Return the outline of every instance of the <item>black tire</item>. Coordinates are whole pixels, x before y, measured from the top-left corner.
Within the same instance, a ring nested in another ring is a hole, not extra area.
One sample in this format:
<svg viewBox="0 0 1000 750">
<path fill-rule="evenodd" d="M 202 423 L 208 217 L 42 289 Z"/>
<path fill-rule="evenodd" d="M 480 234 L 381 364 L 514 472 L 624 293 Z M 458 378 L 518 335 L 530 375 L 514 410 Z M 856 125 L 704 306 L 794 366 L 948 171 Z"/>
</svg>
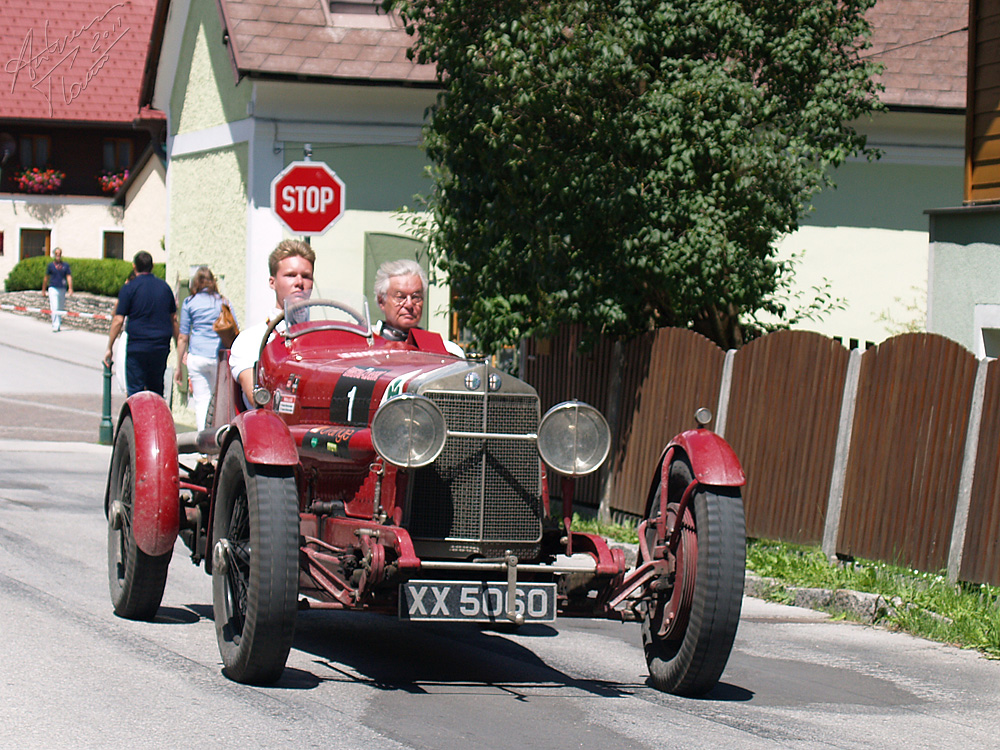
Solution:
<svg viewBox="0 0 1000 750">
<path fill-rule="evenodd" d="M 676 553 L 677 571 L 673 588 L 665 587 L 649 601 L 642 627 L 643 644 L 652 684 L 658 689 L 678 695 L 698 696 L 708 692 L 719 682 L 731 652 L 740 616 L 745 568 L 745 519 L 739 488 L 700 486 L 695 487 L 691 505 L 683 518 L 681 537 Z M 668 483 L 668 503 L 678 503 L 694 474 L 684 458 L 675 458 L 670 467 Z M 659 490 L 648 511 L 647 542 L 655 544 L 655 520 L 659 515 Z M 674 613 L 664 627 L 665 611 Z"/>
<path fill-rule="evenodd" d="M 108 563 L 109 587 L 115 615 L 134 620 L 152 620 L 158 610 L 164 592 L 172 550 L 160 556 L 150 556 L 140 550 L 136 544 L 132 525 L 135 495 L 135 476 L 136 466 L 134 426 L 130 415 L 123 420 L 117 435 L 113 450 L 109 494 L 108 525 Z"/>
<path fill-rule="evenodd" d="M 294 636 L 298 591 L 299 515 L 295 480 L 291 468 L 254 465 L 246 462 L 241 444 L 235 442 L 227 452 L 221 466 L 214 514 L 213 593 L 214 616 L 219 647 L 226 675 L 237 682 L 258 685 L 272 684 L 281 677 Z"/>
</svg>

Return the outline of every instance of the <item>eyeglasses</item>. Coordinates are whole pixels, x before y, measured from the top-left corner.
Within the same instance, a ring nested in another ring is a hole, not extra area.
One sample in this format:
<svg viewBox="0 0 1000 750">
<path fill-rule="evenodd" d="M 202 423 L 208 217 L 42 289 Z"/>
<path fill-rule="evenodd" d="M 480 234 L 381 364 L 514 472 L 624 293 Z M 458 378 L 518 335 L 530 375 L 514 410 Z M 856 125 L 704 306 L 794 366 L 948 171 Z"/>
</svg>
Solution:
<svg viewBox="0 0 1000 750">
<path fill-rule="evenodd" d="M 397 306 L 401 306 L 408 301 L 415 305 L 423 304 L 423 293 L 404 294 L 400 292 L 396 292 L 389 297 Z"/>
</svg>

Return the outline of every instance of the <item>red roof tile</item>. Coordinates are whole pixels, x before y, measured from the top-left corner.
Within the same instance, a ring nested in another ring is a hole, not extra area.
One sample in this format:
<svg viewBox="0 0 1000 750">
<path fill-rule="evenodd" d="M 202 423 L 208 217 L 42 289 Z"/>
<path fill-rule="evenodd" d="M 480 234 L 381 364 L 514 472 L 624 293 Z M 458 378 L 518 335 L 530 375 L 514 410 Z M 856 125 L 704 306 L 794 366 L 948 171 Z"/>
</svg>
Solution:
<svg viewBox="0 0 1000 750">
<path fill-rule="evenodd" d="M 130 123 L 139 115 L 139 94 L 155 11 L 155 0 L 80 0 L 56 3 L 51 0 L 0 0 L 0 63 L 0 118 L 99 122 Z"/>
<path fill-rule="evenodd" d="M 885 67 L 880 79 L 885 88 L 881 98 L 887 105 L 920 107 L 965 109 L 966 103 L 967 52 L 969 0 L 879 0 L 867 15 L 873 27 L 872 46 L 863 53 L 865 58 L 876 60 Z"/>
</svg>

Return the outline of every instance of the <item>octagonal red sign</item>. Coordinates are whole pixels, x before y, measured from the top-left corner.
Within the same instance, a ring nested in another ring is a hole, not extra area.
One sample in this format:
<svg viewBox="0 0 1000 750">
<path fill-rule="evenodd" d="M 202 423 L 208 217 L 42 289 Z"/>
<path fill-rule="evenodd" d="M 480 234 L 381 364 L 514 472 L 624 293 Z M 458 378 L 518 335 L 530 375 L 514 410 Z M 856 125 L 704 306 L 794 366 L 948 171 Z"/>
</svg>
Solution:
<svg viewBox="0 0 1000 750">
<path fill-rule="evenodd" d="M 274 213 L 290 232 L 301 235 L 322 235 L 344 214 L 345 184 L 324 162 L 308 161 L 298 161 L 290 164 L 275 177 L 271 184 L 271 206 Z"/>
</svg>

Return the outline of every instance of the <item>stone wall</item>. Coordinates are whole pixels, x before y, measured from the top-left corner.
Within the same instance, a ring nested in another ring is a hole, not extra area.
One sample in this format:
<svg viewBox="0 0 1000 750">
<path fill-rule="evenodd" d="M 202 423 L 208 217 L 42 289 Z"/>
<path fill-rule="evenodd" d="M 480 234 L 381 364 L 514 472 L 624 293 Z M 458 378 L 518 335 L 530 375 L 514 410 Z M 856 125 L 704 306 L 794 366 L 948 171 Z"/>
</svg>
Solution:
<svg viewBox="0 0 1000 750">
<path fill-rule="evenodd" d="M 80 316 L 70 315 L 64 316 L 62 326 L 66 328 L 84 330 L 107 334 L 110 328 L 110 324 L 117 302 L 117 297 L 106 297 L 84 292 L 77 292 L 66 297 L 66 311 L 72 313 L 78 313 Z M 49 307 L 48 295 L 39 291 L 0 292 L 0 310 L 11 313 L 31 316 L 49 322 L 50 316 L 47 311 Z M 91 317 L 95 315 L 104 316 L 99 318 Z"/>
</svg>

